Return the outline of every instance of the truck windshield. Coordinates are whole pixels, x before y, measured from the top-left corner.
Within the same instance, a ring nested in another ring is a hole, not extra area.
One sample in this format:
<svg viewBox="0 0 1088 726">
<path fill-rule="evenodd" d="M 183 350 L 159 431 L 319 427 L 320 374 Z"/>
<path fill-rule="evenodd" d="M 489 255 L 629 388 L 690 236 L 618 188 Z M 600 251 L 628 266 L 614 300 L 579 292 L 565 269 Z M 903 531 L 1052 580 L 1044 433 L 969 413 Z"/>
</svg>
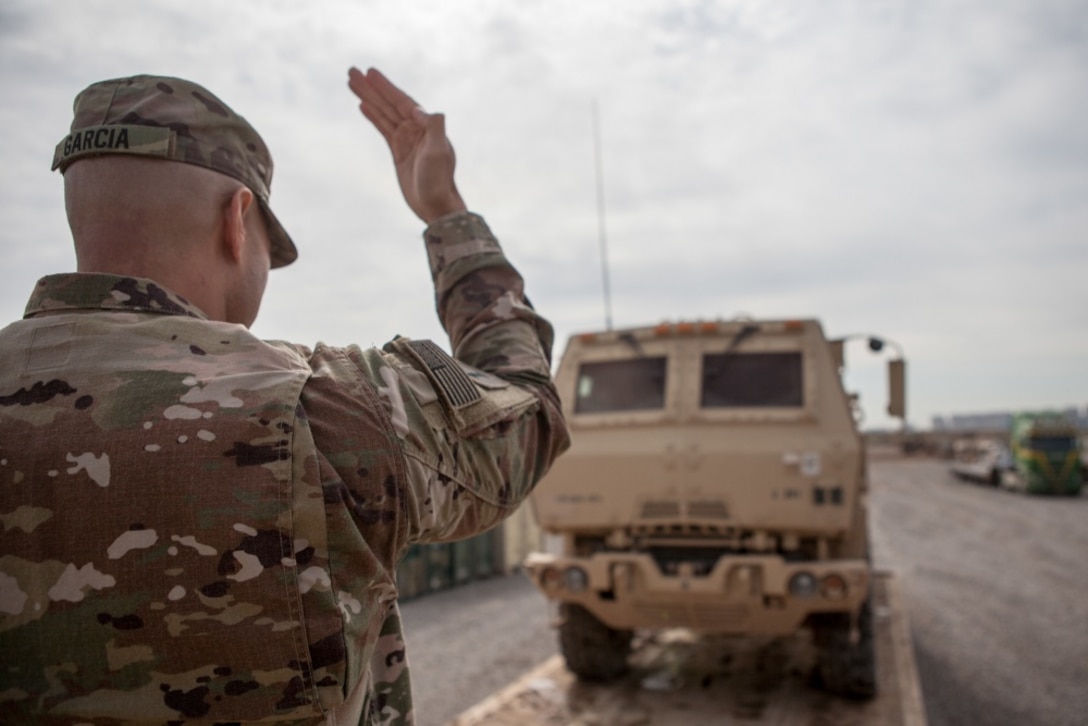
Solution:
<svg viewBox="0 0 1088 726">
<path fill-rule="evenodd" d="M 1032 436 L 1029 441 L 1029 448 L 1036 451 L 1058 453 L 1063 453 L 1076 448 L 1076 444 L 1074 440 L 1071 436 Z"/>
<path fill-rule="evenodd" d="M 576 394 L 575 413 L 590 413 L 658 409 L 663 408 L 665 396 L 666 357 L 645 357 L 631 360 L 585 363 L 580 366 Z"/>
<path fill-rule="evenodd" d="M 780 353 L 725 353 L 704 355 L 701 397 L 701 406 L 705 408 L 757 407 L 801 407 L 803 403 L 802 355 L 798 352 Z"/>
</svg>

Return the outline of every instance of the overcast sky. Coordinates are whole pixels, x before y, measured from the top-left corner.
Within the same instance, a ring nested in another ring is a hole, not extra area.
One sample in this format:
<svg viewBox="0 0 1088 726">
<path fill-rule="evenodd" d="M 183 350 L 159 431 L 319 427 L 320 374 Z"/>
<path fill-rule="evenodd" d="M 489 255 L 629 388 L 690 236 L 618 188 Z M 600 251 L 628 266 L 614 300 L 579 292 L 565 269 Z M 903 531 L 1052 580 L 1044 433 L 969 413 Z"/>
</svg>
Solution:
<svg viewBox="0 0 1088 726">
<path fill-rule="evenodd" d="M 418 222 L 402 201 L 383 140 L 360 115 L 345 83 L 348 65 L 379 67 L 431 111 L 443 111 L 458 155 L 458 184 L 470 207 L 484 215 L 527 280 L 527 293 L 558 331 L 557 356 L 568 335 L 605 326 L 597 211 L 593 103 L 599 111 L 614 327 L 683 319 L 814 317 L 830 336 L 875 333 L 896 342 L 908 360 L 910 422 L 927 429 L 934 415 L 1088 404 L 1088 4 L 1074 0 L 950 0 L 749 2 L 680 0 L 469 0 L 281 2 L 4 0 L 0 7 L 0 116 L 4 137 L 0 159 L 1 322 L 19 317 L 37 277 L 75 268 L 58 174 L 48 171 L 54 145 L 67 133 L 73 96 L 93 81 L 141 72 L 180 76 L 203 83 L 258 128 L 276 158 L 272 205 L 301 250 L 298 263 L 273 273 L 255 332 L 267 338 L 379 345 L 396 334 L 444 339 L 436 318 Z M 848 386 L 861 394 L 866 426 L 885 426 L 884 354 L 874 355 L 859 341 L 847 346 Z"/>
</svg>

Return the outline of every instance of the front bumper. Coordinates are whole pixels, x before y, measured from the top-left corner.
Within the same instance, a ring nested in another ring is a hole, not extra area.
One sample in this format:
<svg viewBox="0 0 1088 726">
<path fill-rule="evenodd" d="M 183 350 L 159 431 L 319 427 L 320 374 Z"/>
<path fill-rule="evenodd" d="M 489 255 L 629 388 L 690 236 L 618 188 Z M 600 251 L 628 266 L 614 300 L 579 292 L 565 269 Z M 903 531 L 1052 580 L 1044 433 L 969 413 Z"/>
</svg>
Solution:
<svg viewBox="0 0 1088 726">
<path fill-rule="evenodd" d="M 685 627 L 702 632 L 784 636 L 796 632 L 812 613 L 856 613 L 869 595 L 870 568 L 865 560 L 833 560 L 818 562 L 788 562 L 777 555 L 729 555 L 721 557 L 707 574 L 697 574 L 681 564 L 676 574 L 663 574 L 649 554 L 607 552 L 583 558 L 534 553 L 524 563 L 535 585 L 550 599 L 582 605 L 605 624 L 614 629 Z"/>
</svg>

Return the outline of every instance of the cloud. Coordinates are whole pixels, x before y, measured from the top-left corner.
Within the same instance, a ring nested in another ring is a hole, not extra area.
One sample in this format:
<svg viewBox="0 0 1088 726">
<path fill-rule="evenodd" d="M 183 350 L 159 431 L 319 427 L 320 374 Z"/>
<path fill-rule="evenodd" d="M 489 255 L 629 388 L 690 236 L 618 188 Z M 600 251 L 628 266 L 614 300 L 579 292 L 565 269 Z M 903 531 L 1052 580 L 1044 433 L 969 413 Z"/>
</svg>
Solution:
<svg viewBox="0 0 1088 726">
<path fill-rule="evenodd" d="M 72 267 L 59 175 L 48 173 L 48 157 L 69 124 L 71 97 L 91 81 L 140 71 L 179 75 L 204 82 L 258 127 L 276 156 L 272 204 L 301 248 L 299 263 L 273 275 L 256 331 L 268 337 L 378 345 L 394 333 L 441 339 L 417 223 L 401 200 L 384 143 L 362 119 L 344 83 L 348 64 L 380 66 L 430 109 L 444 111 L 459 157 L 458 183 L 471 204 L 484 213 L 525 276 L 534 303 L 553 319 L 560 338 L 604 323 L 591 105 L 599 111 L 612 301 L 617 325 L 653 324 L 665 318 L 730 317 L 735 314 L 818 317 L 832 335 L 868 331 L 898 340 L 910 358 L 912 422 L 925 426 L 930 416 L 1025 405 L 1084 405 L 1085 330 L 1088 209 L 1088 12 L 1077 2 L 991 3 L 726 2 L 634 0 L 621 6 L 564 1 L 376 2 L 139 3 L 120 14 L 112 1 L 13 0 L 0 9 L 0 83 L 7 101 L 0 116 L 9 134 L 1 185 L 7 282 L 0 291 L 4 318 L 17 318 L 36 276 Z M 879 357 L 852 355 L 851 385 L 860 385 L 872 425 L 886 424 Z"/>
</svg>

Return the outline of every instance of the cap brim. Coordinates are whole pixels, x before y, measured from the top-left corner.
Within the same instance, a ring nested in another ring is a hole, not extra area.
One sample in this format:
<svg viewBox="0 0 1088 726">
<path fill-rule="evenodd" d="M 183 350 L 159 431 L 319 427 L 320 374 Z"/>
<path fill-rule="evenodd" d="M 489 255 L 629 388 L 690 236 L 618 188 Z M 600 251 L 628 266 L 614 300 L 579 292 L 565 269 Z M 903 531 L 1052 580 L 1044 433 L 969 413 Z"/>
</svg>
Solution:
<svg viewBox="0 0 1088 726">
<path fill-rule="evenodd" d="M 297 259 L 298 253 L 294 243 L 268 205 L 261 200 L 260 204 L 265 216 L 268 234 L 271 247 L 271 269 L 279 268 L 290 264 Z"/>
</svg>

